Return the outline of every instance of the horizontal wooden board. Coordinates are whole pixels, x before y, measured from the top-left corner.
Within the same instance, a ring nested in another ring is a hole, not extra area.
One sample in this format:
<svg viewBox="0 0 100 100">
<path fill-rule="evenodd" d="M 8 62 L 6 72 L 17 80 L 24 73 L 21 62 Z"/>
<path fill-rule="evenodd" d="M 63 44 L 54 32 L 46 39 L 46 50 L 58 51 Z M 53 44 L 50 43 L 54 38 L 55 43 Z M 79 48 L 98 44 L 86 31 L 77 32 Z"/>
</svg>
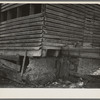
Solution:
<svg viewBox="0 0 100 100">
<path fill-rule="evenodd" d="M 70 36 L 72 35 L 67 36 L 63 36 L 53 35 L 44 35 L 44 39 L 45 38 L 57 39 L 66 40 L 68 38 L 78 38 L 83 39 L 82 35 L 81 37 L 80 35 L 79 37 L 74 35 Z"/>
<path fill-rule="evenodd" d="M 74 16 L 75 17 L 83 20 L 85 17 L 84 16 L 80 16 L 77 14 L 69 12 L 72 14 L 67 14 L 63 12 L 58 12 L 54 10 L 52 10 L 48 8 L 47 10 L 46 8 L 46 13 L 50 13 L 55 14 L 59 16 L 65 16 L 63 17 Z"/>
<path fill-rule="evenodd" d="M 0 31 L 11 30 L 19 28 L 30 27 L 34 26 L 33 27 L 39 26 L 43 26 L 43 21 L 38 21 L 40 22 L 35 22 L 22 24 L 19 23 L 18 25 L 14 25 L 6 26 L 0 29 Z"/>
<path fill-rule="evenodd" d="M 5 47 L 37 47 L 41 45 L 41 41 L 39 44 L 39 42 L 35 43 L 34 42 L 32 43 L 21 43 L 23 44 L 19 43 L 15 43 L 11 44 L 13 43 L 7 44 L 1 44 L 0 42 L 0 48 Z"/>
<path fill-rule="evenodd" d="M 14 37 L 18 36 L 27 35 L 25 36 L 30 35 L 34 35 L 35 36 L 36 34 L 36 38 L 38 34 L 42 34 L 42 30 L 33 30 L 35 31 L 31 30 L 30 31 L 26 31 L 22 32 L 12 33 L 0 34 L 0 38 L 5 37 L 12 37 L 16 36 Z"/>
<path fill-rule="evenodd" d="M 56 23 L 54 19 L 48 19 L 46 23 L 45 21 L 46 27 L 51 26 L 49 27 L 54 27 L 55 25 L 55 28 L 59 28 L 58 32 L 60 29 L 69 30 L 74 30 L 80 32 L 82 32 L 84 30 L 84 26 L 83 28 L 78 28 L 73 26 L 73 24 L 69 24 L 65 25 L 67 23 L 64 24 L 59 22 L 61 21 L 58 21 L 58 23 L 56 19 Z M 72 25 L 72 26 L 71 27 L 71 25 Z"/>
<path fill-rule="evenodd" d="M 11 20 L 7 20 L 7 21 L 2 22 L 0 24 L 6 24 L 7 22 L 8 24 L 15 22 L 17 23 L 18 21 L 23 22 L 23 20 L 29 21 L 29 19 L 31 20 L 31 19 L 35 19 L 35 20 L 40 18 L 42 18 L 43 15 L 43 13 L 39 13 L 39 14 L 33 14 L 28 16 L 24 16 L 24 17 L 18 17 L 19 18 L 11 19 Z M 35 19 L 35 18 L 37 18 Z"/>
<path fill-rule="evenodd" d="M 82 12 L 83 13 L 88 16 L 89 14 L 89 16 L 92 15 L 93 15 L 93 10 L 91 9 L 86 8 L 84 5 L 80 5 L 76 4 L 78 5 L 72 5 L 73 8 L 78 10 Z M 70 4 L 69 6 L 71 7 Z M 67 4 L 67 6 L 68 6 L 68 5 Z"/>
<path fill-rule="evenodd" d="M 8 68 L 12 69 L 19 72 L 21 68 L 21 66 L 11 62 L 3 59 L 0 59 L 0 63 L 4 65 Z"/>
<path fill-rule="evenodd" d="M 0 43 L 28 43 L 37 42 L 41 42 L 42 40 L 42 38 L 38 38 L 34 39 L 35 38 L 31 39 L 24 39 L 18 40 L 20 39 L 12 40 L 4 40 L 0 41 Z"/>
<path fill-rule="evenodd" d="M 60 47 L 65 46 L 65 44 L 57 43 L 51 42 L 53 43 L 47 42 L 43 42 L 44 47 L 45 46 L 48 45 L 46 46 L 51 46 Z"/>
<path fill-rule="evenodd" d="M 58 30 L 53 31 L 52 29 L 52 31 L 50 30 L 46 31 L 45 29 L 45 34 L 51 35 L 62 36 L 68 37 L 69 36 L 73 36 L 71 35 L 79 37 L 84 37 L 82 35 L 84 34 L 80 32 L 79 33 L 75 31 L 69 30 L 71 31 L 61 32 L 56 31 Z"/>
<path fill-rule="evenodd" d="M 12 33 L 22 32 L 29 31 L 42 30 L 42 26 L 40 25 L 41 26 L 32 27 L 34 26 L 29 27 L 25 28 L 27 27 L 17 29 L 9 30 L 9 31 L 5 29 L 5 31 L 1 31 L 0 34 L 5 34 L 9 33 L 7 34 Z"/>
<path fill-rule="evenodd" d="M 28 23 L 33 23 L 31 22 L 36 23 L 34 22 L 38 23 L 36 22 L 42 22 L 43 21 L 43 17 L 38 17 L 40 18 L 35 18 L 31 19 L 23 20 L 15 22 L 12 21 L 12 23 L 7 22 L 5 23 L 1 23 L 0 25 L 0 29 L 7 27 L 18 25 L 20 25 Z"/>
<path fill-rule="evenodd" d="M 40 46 L 36 47 L 4 47 L 0 48 L 0 50 L 25 50 L 23 51 L 28 50 L 34 50 L 32 51 L 37 50 L 38 50 L 42 47 Z"/>
<path fill-rule="evenodd" d="M 55 5 L 47 5 L 46 8 L 49 9 L 53 10 L 57 12 L 66 13 L 64 14 L 71 15 L 73 12 L 75 15 L 83 18 L 84 17 L 84 14 L 83 14 L 77 10 L 73 9 L 70 8 L 64 5 L 59 5 L 53 4 Z M 76 15 L 76 14 L 77 14 L 78 15 Z M 79 16 L 79 15 L 80 15 L 81 16 Z M 83 17 L 82 17 L 82 16 L 83 16 Z"/>
<path fill-rule="evenodd" d="M 49 30 L 59 32 L 64 33 L 68 32 L 66 28 L 66 31 L 65 29 L 61 29 L 56 27 L 50 26 L 46 26 L 46 29 Z M 80 30 L 78 29 L 74 29 L 72 28 L 73 31 L 79 32 L 83 32 L 83 30 L 78 31 Z M 69 31 L 70 33 L 70 30 Z"/>
<path fill-rule="evenodd" d="M 23 35 L 19 36 L 7 37 L 3 37 L 1 38 L 0 36 L 0 41 L 4 40 L 2 41 L 7 40 L 17 40 L 20 39 L 18 40 L 25 39 L 32 39 L 33 37 L 33 39 L 37 38 L 41 38 L 42 36 L 42 34 L 38 34 L 32 35 L 33 34 L 29 35 L 31 34 L 27 35 Z"/>
<path fill-rule="evenodd" d="M 18 7 L 23 5 L 25 4 L 9 4 L 7 5 L 3 6 L 2 5 L 1 10 L 4 11 Z"/>
<path fill-rule="evenodd" d="M 46 13 L 46 16 L 49 18 L 55 19 L 68 22 L 68 23 L 72 23 L 78 25 L 83 25 L 84 27 L 84 19 L 83 22 L 78 19 L 78 18 L 70 16 L 66 17 L 62 16 L 58 16 L 55 14 Z"/>
</svg>

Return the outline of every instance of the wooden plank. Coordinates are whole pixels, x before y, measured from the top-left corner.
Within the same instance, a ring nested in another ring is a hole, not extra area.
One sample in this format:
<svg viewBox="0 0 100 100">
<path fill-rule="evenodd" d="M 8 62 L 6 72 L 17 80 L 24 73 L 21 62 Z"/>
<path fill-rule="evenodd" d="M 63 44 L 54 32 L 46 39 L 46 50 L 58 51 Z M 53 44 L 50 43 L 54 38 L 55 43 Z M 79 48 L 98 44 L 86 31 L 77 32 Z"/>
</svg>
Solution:
<svg viewBox="0 0 100 100">
<path fill-rule="evenodd" d="M 25 51 L 25 54 L 23 60 L 21 72 L 21 75 L 22 77 L 25 69 L 25 64 L 27 55 L 27 51 Z"/>
<path fill-rule="evenodd" d="M 21 66 L 13 63 L 9 61 L 2 59 L 0 59 L 0 64 L 1 62 L 4 66 L 5 64 L 5 67 L 12 69 L 19 72 L 21 67 Z"/>
<path fill-rule="evenodd" d="M 96 38 L 100 39 L 100 35 L 94 34 L 93 33 L 93 38 L 96 39 Z"/>
<path fill-rule="evenodd" d="M 0 31 L 13 29 L 26 27 L 30 27 L 33 26 L 33 27 L 41 25 L 42 26 L 43 25 L 43 21 L 38 21 L 40 22 L 36 22 L 26 23 L 20 24 L 20 23 L 17 25 L 8 25 L 10 26 L 6 25 L 2 25 L 5 27 L 1 27 L 0 30 Z"/>
<path fill-rule="evenodd" d="M 60 44 L 58 43 L 62 44 L 66 44 L 67 43 L 69 39 L 67 37 L 66 40 L 57 39 L 53 39 L 45 38 L 44 37 L 43 42 L 56 43 Z"/>
<path fill-rule="evenodd" d="M 67 50 L 75 52 L 80 52 L 93 53 L 99 53 L 100 52 L 100 48 L 95 48 L 89 47 L 91 48 L 84 47 L 86 48 L 80 47 L 75 47 L 77 48 L 72 47 L 74 48 L 64 47 L 63 50 L 65 50 L 66 53 Z"/>
<path fill-rule="evenodd" d="M 74 42 L 82 42 L 84 40 L 81 38 L 77 38 L 75 37 L 71 38 L 70 36 L 69 41 Z"/>
<path fill-rule="evenodd" d="M 33 34 L 29 35 L 31 34 L 27 35 L 17 36 L 10 37 L 12 36 L 8 37 L 0 37 L 0 41 L 4 40 L 2 41 L 7 40 L 17 40 L 20 39 L 18 40 L 23 39 L 30 39 L 34 38 L 32 39 L 38 38 L 42 38 L 42 34 L 37 34 L 33 35 L 35 34 L 31 35 Z"/>
<path fill-rule="evenodd" d="M 45 20 L 53 23 L 58 24 L 59 24 L 72 27 L 75 28 L 83 29 L 85 27 L 83 26 L 78 25 L 71 23 L 67 23 L 63 21 L 55 19 L 49 18 L 48 18 Z"/>
<path fill-rule="evenodd" d="M 67 11 L 73 13 L 81 15 L 79 16 L 84 16 L 84 13 L 80 12 L 77 8 L 77 10 L 72 7 L 75 5 L 68 4 L 64 5 L 66 4 L 59 4 L 61 5 L 55 4 L 52 5 L 52 4 L 48 5 L 47 4 L 47 8 L 49 8 L 54 9 L 52 8 L 56 9 L 58 9 L 62 12 L 66 11 L 65 12 Z M 61 9 L 63 10 L 60 10 Z M 59 10 L 57 10 L 57 11 L 58 11 Z M 70 14 L 70 13 L 69 12 L 69 14 Z"/>
<path fill-rule="evenodd" d="M 4 11 L 18 7 L 23 5 L 25 4 L 10 4 L 5 7 L 1 7 L 1 10 Z"/>
<path fill-rule="evenodd" d="M 70 16 L 69 17 L 59 16 L 52 14 L 46 13 L 46 16 L 49 18 L 55 19 L 68 22 L 68 23 L 72 23 L 78 25 L 83 25 L 84 27 L 84 22 L 79 21 L 78 18 L 77 18 Z"/>
<path fill-rule="evenodd" d="M 51 42 L 53 43 L 47 42 L 43 42 L 43 45 L 46 46 L 46 45 L 49 46 L 55 46 L 56 48 L 56 46 L 60 47 L 65 46 L 65 44 L 57 43 L 55 43 Z"/>
<path fill-rule="evenodd" d="M 68 7 L 74 9 L 81 11 L 81 13 L 86 13 L 90 14 L 91 15 L 92 14 L 94 9 L 89 8 L 87 5 L 93 6 L 91 5 L 93 4 L 66 4 L 68 5 L 63 5 Z M 84 11 L 85 10 L 87 11 Z M 90 13 L 88 13 L 88 12 L 89 12 Z"/>
<path fill-rule="evenodd" d="M 86 15 L 93 15 L 93 12 L 89 9 L 87 9 L 84 5 L 80 4 L 82 5 L 77 4 L 77 5 L 72 6 L 73 8 L 78 10 L 85 14 Z M 67 6 L 68 6 L 68 5 L 67 4 Z"/>
<path fill-rule="evenodd" d="M 36 43 L 15 43 L 5 44 L 1 44 L 0 42 L 0 48 L 5 47 L 37 47 L 42 45 L 41 41 L 40 43 L 38 42 Z"/>
<path fill-rule="evenodd" d="M 2 64 L 0 64 L 0 73 L 3 73 L 1 74 L 0 75 L 0 76 L 10 79 L 19 83 L 24 84 L 22 81 L 22 79 L 20 75 L 20 73 L 18 73 L 18 72 L 7 68 Z"/>
<path fill-rule="evenodd" d="M 2 9 L 6 8 L 10 6 L 17 5 L 17 3 L 7 3 L 3 5 L 2 4 L 1 9 Z M 20 3 L 19 5 L 21 5 Z"/>
<path fill-rule="evenodd" d="M 50 9 L 56 11 L 56 12 L 62 12 L 68 15 L 70 15 L 71 13 L 74 13 L 76 16 L 78 16 L 82 18 L 84 17 L 84 14 L 78 10 L 72 9 L 71 7 L 68 7 L 67 3 L 66 5 L 57 5 L 58 4 L 48 5 L 46 6 L 47 9 Z M 72 5 L 72 6 L 74 6 Z M 76 14 L 77 14 L 77 15 Z"/>
<path fill-rule="evenodd" d="M 43 49 L 47 49 L 56 50 L 61 50 L 61 47 L 53 46 L 45 46 L 44 44 Z"/>
<path fill-rule="evenodd" d="M 1 55 L 0 53 L 0 59 L 2 59 L 10 61 L 18 62 L 19 60 L 19 55 L 14 56 L 10 55 L 11 56 Z"/>
<path fill-rule="evenodd" d="M 0 38 L 5 37 L 13 37 L 14 35 L 14 37 L 18 36 L 27 35 L 25 36 L 30 35 L 34 35 L 34 37 L 38 37 L 37 36 L 42 34 L 42 30 L 31 30 L 33 31 L 28 31 L 22 32 L 12 33 L 0 34 Z"/>
<path fill-rule="evenodd" d="M 10 3 L 1 3 L 1 7 L 2 7 L 9 4 Z"/>
<path fill-rule="evenodd" d="M 2 28 L 6 26 L 10 27 L 8 26 L 12 25 L 16 25 L 14 24 L 19 25 L 29 23 L 30 23 L 34 22 L 32 23 L 37 22 L 35 23 L 43 21 L 43 17 L 39 17 L 37 18 L 29 19 L 25 20 L 21 20 L 20 22 L 20 20 L 16 22 L 15 21 L 9 22 L 8 23 L 9 20 L 5 22 L 1 22 L 0 26 L 1 24 L 0 28 Z M 11 21 L 11 20 L 10 19 L 10 21 Z"/>
<path fill-rule="evenodd" d="M 25 50 L 16 50 L 18 49 L 10 50 L 11 49 L 5 50 L 3 49 L 2 51 L 0 48 L 0 55 L 12 56 L 21 55 L 19 56 L 24 56 Z M 31 51 L 31 49 L 27 51 L 27 56 L 32 57 L 36 56 L 34 57 L 40 57 L 41 55 L 41 47 L 37 48 L 34 47 Z"/>
<path fill-rule="evenodd" d="M 46 16 L 48 16 L 48 17 L 56 17 L 60 19 L 60 18 L 66 19 L 67 20 L 67 19 L 70 19 L 71 20 L 72 19 L 73 21 L 76 21 L 81 23 L 84 23 L 84 19 L 81 19 L 81 18 L 71 15 L 70 13 L 69 15 L 66 15 L 63 13 L 63 14 L 59 14 L 59 16 L 58 16 L 58 13 L 52 13 L 52 11 L 49 12 L 46 12 Z M 59 17 L 61 17 L 59 18 Z M 67 18 L 67 19 L 66 19 Z"/>
<path fill-rule="evenodd" d="M 98 53 L 83 53 L 81 52 L 79 56 L 79 53 L 74 52 L 70 52 L 70 56 L 78 57 L 83 58 L 91 58 L 96 59 L 100 59 L 100 57 Z"/>
<path fill-rule="evenodd" d="M 46 16 L 52 18 L 60 20 L 65 21 L 71 22 L 79 25 L 84 25 L 84 20 L 80 20 L 77 18 L 73 16 L 70 16 L 70 15 L 66 17 L 62 16 L 58 16 L 55 14 L 46 13 Z"/>
<path fill-rule="evenodd" d="M 64 33 L 68 32 L 67 27 L 65 28 L 67 29 L 62 29 L 55 27 L 51 26 L 53 27 L 49 26 L 46 26 L 46 29 L 52 31 L 60 32 Z M 78 29 L 70 28 L 71 29 L 74 31 L 78 32 L 82 32 L 83 34 L 83 30 Z M 68 26 L 68 28 L 69 28 L 69 27 Z M 69 31 L 70 33 L 70 30 Z"/>
<path fill-rule="evenodd" d="M 45 22 L 46 26 L 47 27 L 51 27 L 58 28 L 59 31 L 60 29 L 67 30 L 75 30 L 77 32 L 82 32 L 84 30 L 84 26 L 83 28 L 74 27 L 73 24 L 70 24 L 66 23 L 68 24 L 64 23 L 63 25 L 63 21 L 61 24 L 61 21 L 56 22 L 58 21 L 57 20 L 51 19 L 50 19 Z M 72 25 L 72 26 L 71 27 L 71 25 Z"/>
<path fill-rule="evenodd" d="M 71 42 L 72 43 L 76 41 L 77 42 L 78 41 L 82 41 L 82 39 L 76 38 L 66 38 L 66 40 L 53 39 L 46 38 L 42 40 L 45 42 L 54 43 L 56 43 L 61 44 L 59 43 L 66 45 L 69 43 L 67 42 Z"/>
<path fill-rule="evenodd" d="M 40 25 L 41 26 L 32 27 L 34 26 L 31 27 L 27 27 L 26 29 L 26 27 L 18 29 L 11 30 L 7 31 L 9 30 L 6 30 L 2 32 L 0 30 L 0 34 L 13 33 L 23 32 L 27 31 L 31 31 L 42 30 L 42 26 Z"/>
<path fill-rule="evenodd" d="M 97 13 L 95 14 L 100 14 L 99 9 L 100 11 L 100 8 L 96 8 L 95 4 L 91 4 L 89 5 L 88 4 L 84 5 L 84 6 L 93 12 Z"/>
<path fill-rule="evenodd" d="M 37 46 L 39 47 L 4 47 L 0 48 L 0 50 L 16 50 L 14 49 L 19 50 L 39 50 L 41 46 Z"/>
<path fill-rule="evenodd" d="M 44 38 L 49 39 L 54 39 L 57 40 L 55 39 L 63 40 L 61 39 L 65 40 L 69 38 L 67 37 L 54 35 L 44 35 Z"/>
<path fill-rule="evenodd" d="M 66 40 L 66 39 L 71 37 L 72 38 L 78 38 L 82 39 L 83 37 L 82 36 L 80 37 L 73 35 L 74 36 L 71 35 L 67 37 L 65 36 L 52 35 L 44 35 L 44 38 L 55 39 L 57 39 Z"/>
<path fill-rule="evenodd" d="M 4 24 L 8 23 L 9 24 L 13 22 L 16 23 L 14 22 L 18 23 L 16 22 L 21 21 L 23 22 L 23 20 L 26 20 L 31 19 L 29 20 L 33 19 L 37 20 L 36 19 L 38 20 L 42 18 L 43 18 L 43 13 L 39 13 L 39 14 L 30 15 L 28 16 L 20 17 L 13 19 L 2 22 L 0 23 L 3 24 Z"/>
<path fill-rule="evenodd" d="M 83 20 L 85 17 L 84 16 L 80 16 L 77 14 L 69 12 L 71 13 L 69 14 L 67 14 L 63 12 L 58 12 L 50 9 L 46 9 L 46 13 L 57 14 L 55 15 L 61 16 L 61 15 L 65 17 L 68 17 L 70 15 L 71 16 L 75 16 L 73 17 L 79 18 Z"/>
<path fill-rule="evenodd" d="M 7 27 L 18 25 L 28 24 L 35 23 L 36 24 L 43 21 L 43 17 L 41 17 L 39 18 L 29 19 L 21 21 L 14 22 L 10 23 L 6 22 L 7 23 L 1 23 L 0 27 L 1 29 Z"/>
<path fill-rule="evenodd" d="M 66 31 L 66 33 L 62 32 L 63 33 L 60 32 L 47 30 L 47 32 L 45 29 L 45 34 L 58 36 L 66 36 L 64 37 L 74 36 L 81 37 L 79 38 L 83 37 L 83 32 L 78 32 L 70 30 Z"/>
<path fill-rule="evenodd" d="M 4 40 L 0 41 L 0 43 L 30 43 L 35 42 L 33 43 L 37 42 L 41 42 L 42 40 L 42 38 L 38 38 L 36 39 L 25 39 L 21 40 L 23 39 L 19 40 L 20 39 L 16 40 L 9 40 L 11 41 L 7 40 L 5 41 L 6 40 L 2 41 Z"/>
<path fill-rule="evenodd" d="M 95 33 L 94 31 L 94 35 L 100 35 L 99 33 L 100 33 L 99 31 L 96 31 Z"/>
</svg>

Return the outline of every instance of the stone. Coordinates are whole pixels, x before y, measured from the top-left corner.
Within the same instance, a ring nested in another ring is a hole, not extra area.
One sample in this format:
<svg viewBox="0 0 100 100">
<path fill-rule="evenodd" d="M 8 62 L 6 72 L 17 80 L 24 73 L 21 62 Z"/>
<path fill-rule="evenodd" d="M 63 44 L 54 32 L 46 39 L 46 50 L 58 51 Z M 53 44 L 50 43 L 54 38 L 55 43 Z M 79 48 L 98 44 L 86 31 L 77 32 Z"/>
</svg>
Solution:
<svg viewBox="0 0 100 100">
<path fill-rule="evenodd" d="M 100 60 L 99 59 L 95 59 L 91 58 L 91 59 L 84 58 L 80 58 L 79 60 L 79 64 L 77 69 L 77 73 L 84 75 L 92 75 L 96 73 L 94 72 L 100 73 L 99 72 L 98 68 L 99 70 L 100 67 Z M 98 72 L 97 71 L 98 69 Z"/>
<path fill-rule="evenodd" d="M 32 58 L 34 59 L 30 58 L 29 63 L 29 65 L 28 65 L 26 70 L 24 74 L 23 75 L 23 79 L 27 81 L 28 83 L 35 84 L 44 84 L 50 82 L 48 81 L 53 81 L 55 78 L 56 77 L 55 72 L 56 72 L 55 65 L 55 60 L 57 59 L 50 57 L 52 58 L 48 57 L 50 58 L 45 57 L 47 58 Z"/>
</svg>

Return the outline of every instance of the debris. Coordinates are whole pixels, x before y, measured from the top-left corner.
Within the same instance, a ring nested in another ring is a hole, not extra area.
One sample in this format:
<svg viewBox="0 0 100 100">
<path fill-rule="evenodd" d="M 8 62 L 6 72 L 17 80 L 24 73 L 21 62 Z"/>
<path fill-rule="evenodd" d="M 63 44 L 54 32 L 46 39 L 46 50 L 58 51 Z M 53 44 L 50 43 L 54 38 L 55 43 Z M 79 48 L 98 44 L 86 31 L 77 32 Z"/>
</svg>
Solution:
<svg viewBox="0 0 100 100">
<path fill-rule="evenodd" d="M 100 67 L 99 69 L 92 73 L 91 75 L 100 75 Z"/>
</svg>

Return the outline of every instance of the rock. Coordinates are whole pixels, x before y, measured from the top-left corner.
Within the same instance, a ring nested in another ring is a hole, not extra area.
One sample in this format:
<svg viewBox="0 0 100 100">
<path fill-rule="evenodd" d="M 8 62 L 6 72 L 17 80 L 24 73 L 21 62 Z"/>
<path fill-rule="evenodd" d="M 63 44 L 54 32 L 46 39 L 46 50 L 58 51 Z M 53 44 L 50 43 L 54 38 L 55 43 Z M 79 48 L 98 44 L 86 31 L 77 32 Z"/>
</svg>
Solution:
<svg viewBox="0 0 100 100">
<path fill-rule="evenodd" d="M 84 75 L 98 75 L 98 72 L 100 75 L 100 69 L 99 71 L 100 66 L 100 62 L 99 59 L 95 59 L 91 58 L 87 59 L 88 58 L 79 58 L 79 64 L 77 69 L 77 73 Z M 98 71 L 97 72 L 97 70 L 98 70 Z"/>
<path fill-rule="evenodd" d="M 72 84 L 68 86 L 70 87 L 68 88 L 76 88 L 76 84 Z"/>
<path fill-rule="evenodd" d="M 55 59 L 51 58 L 33 58 L 35 59 L 30 59 L 29 64 L 27 67 L 27 68 L 24 74 L 23 79 L 25 80 L 30 84 L 45 84 L 54 80 L 56 76 L 55 73 L 56 72 L 55 67 Z"/>
<path fill-rule="evenodd" d="M 54 82 L 51 84 L 55 85 L 60 84 L 58 82 Z"/>
<path fill-rule="evenodd" d="M 67 80 L 66 82 L 65 80 L 65 84 L 68 84 L 66 85 L 73 83 Z"/>
</svg>

